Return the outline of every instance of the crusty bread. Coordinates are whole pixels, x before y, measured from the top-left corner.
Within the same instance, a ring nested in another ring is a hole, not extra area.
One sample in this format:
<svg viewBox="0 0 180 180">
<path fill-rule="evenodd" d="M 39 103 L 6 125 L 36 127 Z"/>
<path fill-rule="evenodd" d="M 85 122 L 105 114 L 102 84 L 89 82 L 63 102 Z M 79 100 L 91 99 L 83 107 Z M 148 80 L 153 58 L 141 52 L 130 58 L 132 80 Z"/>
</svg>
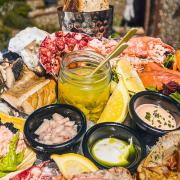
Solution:
<svg viewBox="0 0 180 180">
<path fill-rule="evenodd" d="M 38 108 L 55 102 L 56 100 L 56 83 L 54 80 L 46 79 L 43 77 L 39 77 L 32 72 L 30 71 L 25 71 L 21 79 L 16 82 L 13 88 L 10 89 L 2 94 L 1 97 L 3 99 L 7 102 L 12 106 L 20 111 L 25 112 L 23 113 L 29 114 L 31 113 Z"/>
<path fill-rule="evenodd" d="M 100 11 L 109 9 L 109 0 L 64 0 L 64 6 L 63 10 L 66 11 L 70 11 L 87 12 Z"/>
<path fill-rule="evenodd" d="M 54 80 L 51 80 L 47 79 L 49 80 L 44 80 L 44 86 L 37 91 L 26 99 L 22 104 L 23 111 L 27 114 L 29 114 L 33 112 L 35 110 L 46 105 L 50 104 L 55 103 L 56 99 L 56 91 L 55 93 L 56 84 Z"/>
</svg>

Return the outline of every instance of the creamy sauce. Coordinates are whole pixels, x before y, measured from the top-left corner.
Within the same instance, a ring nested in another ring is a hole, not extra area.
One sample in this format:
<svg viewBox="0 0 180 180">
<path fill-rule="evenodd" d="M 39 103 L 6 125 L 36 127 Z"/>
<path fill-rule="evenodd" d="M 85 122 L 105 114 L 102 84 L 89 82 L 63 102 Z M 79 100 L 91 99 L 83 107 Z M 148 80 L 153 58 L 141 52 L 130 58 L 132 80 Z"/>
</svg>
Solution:
<svg viewBox="0 0 180 180">
<path fill-rule="evenodd" d="M 166 110 L 162 108 L 161 107 L 154 104 L 142 104 L 136 108 L 136 112 L 141 119 L 146 123 L 149 125 L 159 129 L 166 130 L 171 130 L 176 128 L 176 122 L 173 116 Z"/>
<path fill-rule="evenodd" d="M 135 151 L 134 147 L 131 141 L 130 145 L 126 142 L 119 139 L 113 138 L 105 138 L 101 140 L 100 140 L 96 143 L 95 144 L 92 149 L 92 153 L 95 159 L 99 161 L 101 163 L 109 166 L 118 165 L 126 165 L 129 163 L 128 158 L 129 156 L 134 155 Z M 130 152 L 131 150 L 131 154 Z"/>
</svg>

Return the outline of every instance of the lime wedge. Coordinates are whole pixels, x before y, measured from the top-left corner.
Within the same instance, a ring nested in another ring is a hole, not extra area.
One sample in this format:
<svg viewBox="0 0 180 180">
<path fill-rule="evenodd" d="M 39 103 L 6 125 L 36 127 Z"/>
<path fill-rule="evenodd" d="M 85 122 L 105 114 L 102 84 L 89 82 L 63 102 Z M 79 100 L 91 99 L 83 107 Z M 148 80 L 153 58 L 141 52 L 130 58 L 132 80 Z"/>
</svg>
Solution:
<svg viewBox="0 0 180 180">
<path fill-rule="evenodd" d="M 104 109 L 101 115 L 99 121 L 98 119 L 97 123 L 108 122 L 118 122 L 120 123 L 124 121 L 127 115 L 128 111 L 128 105 L 130 98 L 128 91 L 122 79 L 120 77 L 119 82 L 116 86 Z"/>
<path fill-rule="evenodd" d="M 145 89 L 143 84 L 136 71 L 131 65 L 129 61 L 125 59 L 120 59 L 117 65 L 117 73 L 121 76 L 123 77 L 125 84 L 127 88 L 131 95 L 132 94 L 137 93 L 137 92 L 144 91 Z"/>
<path fill-rule="evenodd" d="M 131 137 L 129 147 L 129 154 L 130 156 L 134 156 L 136 152 L 132 139 Z"/>
</svg>

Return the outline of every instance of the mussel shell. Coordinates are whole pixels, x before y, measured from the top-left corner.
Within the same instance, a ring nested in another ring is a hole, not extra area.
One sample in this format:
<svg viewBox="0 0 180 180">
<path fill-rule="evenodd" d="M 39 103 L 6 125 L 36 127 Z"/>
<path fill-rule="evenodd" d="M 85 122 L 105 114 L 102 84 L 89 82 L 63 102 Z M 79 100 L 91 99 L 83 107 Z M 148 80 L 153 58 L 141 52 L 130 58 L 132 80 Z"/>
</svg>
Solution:
<svg viewBox="0 0 180 180">
<path fill-rule="evenodd" d="M 15 80 L 17 80 L 18 79 L 20 75 L 22 70 L 23 70 L 23 64 L 24 64 L 21 58 L 19 58 L 13 63 L 12 68 L 12 69 L 14 76 Z"/>
<path fill-rule="evenodd" d="M 8 59 L 8 61 L 13 61 L 21 57 L 17 54 L 17 53 L 6 50 L 3 50 L 2 53 L 4 59 Z"/>
</svg>

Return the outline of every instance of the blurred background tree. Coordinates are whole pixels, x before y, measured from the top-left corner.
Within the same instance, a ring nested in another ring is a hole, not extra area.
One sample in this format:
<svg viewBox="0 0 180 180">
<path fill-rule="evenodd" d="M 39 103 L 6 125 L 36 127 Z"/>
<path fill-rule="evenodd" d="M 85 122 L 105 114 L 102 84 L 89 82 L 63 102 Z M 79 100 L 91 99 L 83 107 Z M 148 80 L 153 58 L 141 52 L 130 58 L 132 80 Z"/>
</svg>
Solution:
<svg viewBox="0 0 180 180">
<path fill-rule="evenodd" d="M 2 49 L 6 48 L 9 40 L 12 35 L 19 30 L 24 28 L 28 26 L 32 26 L 33 25 L 31 21 L 28 17 L 28 14 L 31 10 L 30 6 L 23 0 L 0 0 L 0 43 L 0 49 Z"/>
</svg>

